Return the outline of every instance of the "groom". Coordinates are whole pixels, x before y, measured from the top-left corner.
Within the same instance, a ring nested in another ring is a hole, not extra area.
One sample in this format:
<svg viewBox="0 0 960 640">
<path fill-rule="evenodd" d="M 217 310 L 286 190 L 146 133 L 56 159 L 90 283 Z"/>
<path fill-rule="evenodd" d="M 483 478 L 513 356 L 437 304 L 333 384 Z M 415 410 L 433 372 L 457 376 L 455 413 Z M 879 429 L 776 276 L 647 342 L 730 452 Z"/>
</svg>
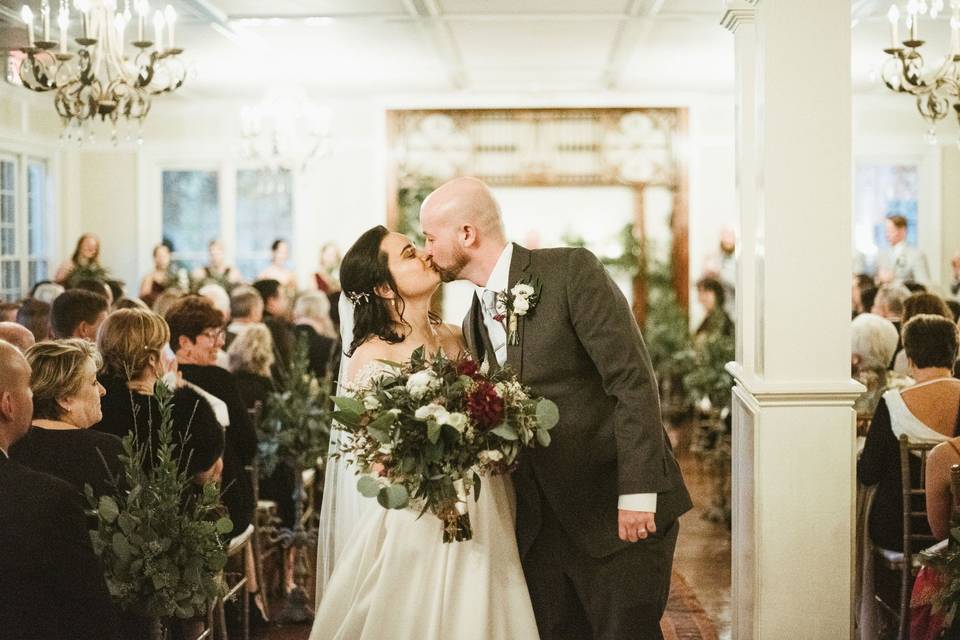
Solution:
<svg viewBox="0 0 960 640">
<path fill-rule="evenodd" d="M 513 477 L 517 495 L 517 533 L 519 549 L 541 638 L 545 640 L 629 640 L 662 638 L 659 623 L 666 605 L 680 516 L 692 505 L 662 425 L 655 377 L 638 328 L 626 300 L 595 257 L 586 249 L 553 249 L 533 251 L 507 243 L 499 207 L 486 185 L 474 178 L 458 178 L 441 186 L 424 201 L 420 216 L 428 253 L 445 280 L 467 279 L 479 288 L 464 323 L 464 337 L 474 357 L 493 366 L 509 365 L 536 394 L 551 399 L 560 407 L 560 418 L 549 447 L 529 450 Z M 496 292 L 509 292 L 518 283 L 543 284 L 538 298 L 514 324 L 496 303 Z"/>
</svg>

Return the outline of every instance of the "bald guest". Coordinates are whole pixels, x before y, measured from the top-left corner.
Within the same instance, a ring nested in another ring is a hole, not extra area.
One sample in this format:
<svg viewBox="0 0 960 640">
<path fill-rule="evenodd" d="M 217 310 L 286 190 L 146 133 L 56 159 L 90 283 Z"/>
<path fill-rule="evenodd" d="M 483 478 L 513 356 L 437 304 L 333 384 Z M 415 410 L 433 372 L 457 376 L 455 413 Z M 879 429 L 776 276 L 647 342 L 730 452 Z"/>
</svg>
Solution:
<svg viewBox="0 0 960 640">
<path fill-rule="evenodd" d="M 0 322 L 0 340 L 5 340 L 17 348 L 22 354 L 35 343 L 35 339 L 33 334 L 25 327 L 15 322 L 5 322 Z"/>
<path fill-rule="evenodd" d="M 29 365 L 23 355 L 7 341 L 0 340 L 0 635 L 35 640 L 99 640 L 116 638 L 115 617 L 102 571 L 92 550 L 79 495 L 73 487 L 54 477 L 33 471 L 8 458 L 7 452 L 30 428 L 33 410 Z"/>
</svg>

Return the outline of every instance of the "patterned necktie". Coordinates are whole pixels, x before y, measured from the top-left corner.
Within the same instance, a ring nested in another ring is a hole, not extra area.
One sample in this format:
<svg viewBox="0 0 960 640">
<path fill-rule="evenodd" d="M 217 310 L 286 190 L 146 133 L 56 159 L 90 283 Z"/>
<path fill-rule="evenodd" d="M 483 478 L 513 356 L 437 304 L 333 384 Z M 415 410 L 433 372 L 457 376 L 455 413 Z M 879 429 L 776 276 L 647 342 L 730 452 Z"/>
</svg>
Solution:
<svg viewBox="0 0 960 640">
<path fill-rule="evenodd" d="M 497 315 L 496 305 L 497 291 L 489 289 L 484 289 L 481 298 L 483 308 L 487 316 L 493 318 Z"/>
</svg>

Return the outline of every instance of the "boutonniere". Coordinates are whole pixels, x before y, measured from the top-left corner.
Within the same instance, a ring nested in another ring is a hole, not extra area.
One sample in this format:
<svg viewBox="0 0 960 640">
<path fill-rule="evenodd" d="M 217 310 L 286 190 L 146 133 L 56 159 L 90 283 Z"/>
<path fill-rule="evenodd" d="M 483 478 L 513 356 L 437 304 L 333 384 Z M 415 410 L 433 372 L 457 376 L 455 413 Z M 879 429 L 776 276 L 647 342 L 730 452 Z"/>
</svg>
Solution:
<svg viewBox="0 0 960 640">
<path fill-rule="evenodd" d="M 517 282 L 511 290 L 497 293 L 496 302 L 497 315 L 493 318 L 502 324 L 506 320 L 507 338 L 508 344 L 513 345 L 519 344 L 519 337 L 518 330 L 519 318 L 528 314 L 535 308 L 538 302 L 542 288 L 542 282 L 537 277 L 529 277 Z"/>
</svg>

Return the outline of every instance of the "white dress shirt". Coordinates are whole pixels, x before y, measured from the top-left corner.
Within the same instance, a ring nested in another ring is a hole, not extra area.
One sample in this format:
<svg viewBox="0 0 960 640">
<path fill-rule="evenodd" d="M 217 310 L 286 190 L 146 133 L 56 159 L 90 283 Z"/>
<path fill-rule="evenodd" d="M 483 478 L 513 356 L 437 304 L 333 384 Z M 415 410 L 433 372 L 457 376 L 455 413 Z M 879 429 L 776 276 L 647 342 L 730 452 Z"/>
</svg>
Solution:
<svg viewBox="0 0 960 640">
<path fill-rule="evenodd" d="M 509 275 L 513 250 L 513 245 L 508 243 L 503 250 L 488 279 L 485 287 L 477 287 L 476 293 L 484 313 L 484 323 L 494 349 L 496 360 L 499 365 L 505 364 L 507 359 L 507 337 L 505 324 L 493 318 L 497 314 L 493 306 L 494 294 L 506 291 L 509 285 Z M 619 509 L 634 511 L 656 512 L 657 493 L 621 494 L 618 501 Z"/>
</svg>

